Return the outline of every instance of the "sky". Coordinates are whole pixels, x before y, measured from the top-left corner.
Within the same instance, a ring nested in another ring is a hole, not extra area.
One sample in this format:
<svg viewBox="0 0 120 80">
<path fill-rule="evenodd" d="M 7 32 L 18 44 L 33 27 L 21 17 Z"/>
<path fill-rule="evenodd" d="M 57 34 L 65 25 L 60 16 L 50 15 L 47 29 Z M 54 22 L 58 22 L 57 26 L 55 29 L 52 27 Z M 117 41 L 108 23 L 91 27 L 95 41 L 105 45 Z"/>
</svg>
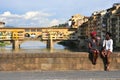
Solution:
<svg viewBox="0 0 120 80">
<path fill-rule="evenodd" d="M 0 21 L 2 21 L 6 23 L 6 26 L 24 27 L 47 27 L 64 23 L 66 23 L 71 17 L 72 16 L 76 14 L 80 14 L 84 16 L 91 16 L 91 15 L 94 11 L 105 10 L 113 6 L 114 3 L 120 3 L 120 0 L 0 0 Z"/>
</svg>

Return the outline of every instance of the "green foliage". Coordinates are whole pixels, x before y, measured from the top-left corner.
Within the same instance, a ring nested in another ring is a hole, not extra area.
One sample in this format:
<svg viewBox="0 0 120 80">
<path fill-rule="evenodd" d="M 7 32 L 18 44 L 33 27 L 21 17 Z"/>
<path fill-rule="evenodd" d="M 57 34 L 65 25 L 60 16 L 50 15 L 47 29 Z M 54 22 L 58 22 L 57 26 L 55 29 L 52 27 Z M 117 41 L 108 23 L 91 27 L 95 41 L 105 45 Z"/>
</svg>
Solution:
<svg viewBox="0 0 120 80">
<path fill-rule="evenodd" d="M 0 44 L 0 46 L 3 46 L 1 47 L 12 44 L 8 42 L 5 42 L 1 41 Z"/>
<path fill-rule="evenodd" d="M 0 42 L 0 46 L 5 46 L 6 44 L 4 42 Z"/>
</svg>

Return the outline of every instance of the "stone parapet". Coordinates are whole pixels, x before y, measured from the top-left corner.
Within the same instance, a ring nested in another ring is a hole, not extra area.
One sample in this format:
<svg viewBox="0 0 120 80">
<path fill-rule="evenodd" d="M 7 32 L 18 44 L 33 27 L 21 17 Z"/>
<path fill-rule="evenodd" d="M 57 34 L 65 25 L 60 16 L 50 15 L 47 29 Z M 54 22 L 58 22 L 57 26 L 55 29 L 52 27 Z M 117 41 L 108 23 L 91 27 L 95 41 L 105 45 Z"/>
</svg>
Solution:
<svg viewBox="0 0 120 80">
<path fill-rule="evenodd" d="M 100 71 L 103 70 L 104 72 L 104 65 L 103 61 L 101 57 L 98 58 L 97 63 L 96 65 L 93 65 L 90 60 L 89 58 L 89 54 L 85 52 L 80 52 L 76 53 L 34 53 L 30 54 L 26 53 L 8 53 L 0 54 L 0 71 L 22 71 L 33 70 L 48 71 L 55 70 L 59 71 L 63 70 L 61 71 L 68 70 L 96 70 Z M 120 70 L 120 53 L 113 53 L 111 56 L 111 60 L 110 69 L 113 70 Z"/>
</svg>

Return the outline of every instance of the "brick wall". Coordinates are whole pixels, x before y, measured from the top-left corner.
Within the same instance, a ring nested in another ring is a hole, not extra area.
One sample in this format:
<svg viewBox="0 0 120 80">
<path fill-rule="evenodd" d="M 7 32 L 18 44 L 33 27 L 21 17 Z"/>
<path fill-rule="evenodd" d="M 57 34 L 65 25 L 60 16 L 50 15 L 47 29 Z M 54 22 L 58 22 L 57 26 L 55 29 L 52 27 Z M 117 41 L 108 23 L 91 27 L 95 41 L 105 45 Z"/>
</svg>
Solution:
<svg viewBox="0 0 120 80">
<path fill-rule="evenodd" d="M 15 54 L 9 53 L 7 54 L 3 53 L 5 54 L 0 54 L 0 71 L 16 71 L 33 70 L 41 70 L 39 71 L 44 70 L 97 70 L 101 71 L 99 70 L 104 70 L 104 66 L 102 58 L 99 57 L 97 61 L 97 64 L 95 65 L 92 64 L 89 58 L 89 54 L 84 52 L 80 52 L 78 53 L 40 53 L 42 54 L 38 53 L 29 54 L 24 53 L 20 54 L 21 53 L 13 53 Z M 110 69 L 113 70 L 120 70 L 120 53 L 113 53 L 111 56 L 111 60 Z"/>
</svg>

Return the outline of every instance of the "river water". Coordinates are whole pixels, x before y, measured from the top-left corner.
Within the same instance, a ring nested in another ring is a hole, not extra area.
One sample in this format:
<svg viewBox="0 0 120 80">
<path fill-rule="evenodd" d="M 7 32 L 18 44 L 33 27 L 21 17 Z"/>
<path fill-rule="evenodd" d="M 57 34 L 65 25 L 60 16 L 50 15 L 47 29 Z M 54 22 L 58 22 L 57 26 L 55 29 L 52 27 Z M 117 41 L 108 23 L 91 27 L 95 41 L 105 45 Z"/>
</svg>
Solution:
<svg viewBox="0 0 120 80">
<path fill-rule="evenodd" d="M 52 49 L 48 49 L 46 48 L 46 44 L 42 42 L 38 41 L 28 41 L 26 42 L 25 42 L 20 45 L 20 49 L 18 50 L 14 50 L 12 49 L 12 45 L 8 45 L 4 47 L 0 47 L 0 53 L 41 53 L 54 52 L 70 52 L 72 51 L 68 49 L 64 46 L 60 45 L 56 43 L 55 45 L 54 43 L 54 48 Z"/>
</svg>

